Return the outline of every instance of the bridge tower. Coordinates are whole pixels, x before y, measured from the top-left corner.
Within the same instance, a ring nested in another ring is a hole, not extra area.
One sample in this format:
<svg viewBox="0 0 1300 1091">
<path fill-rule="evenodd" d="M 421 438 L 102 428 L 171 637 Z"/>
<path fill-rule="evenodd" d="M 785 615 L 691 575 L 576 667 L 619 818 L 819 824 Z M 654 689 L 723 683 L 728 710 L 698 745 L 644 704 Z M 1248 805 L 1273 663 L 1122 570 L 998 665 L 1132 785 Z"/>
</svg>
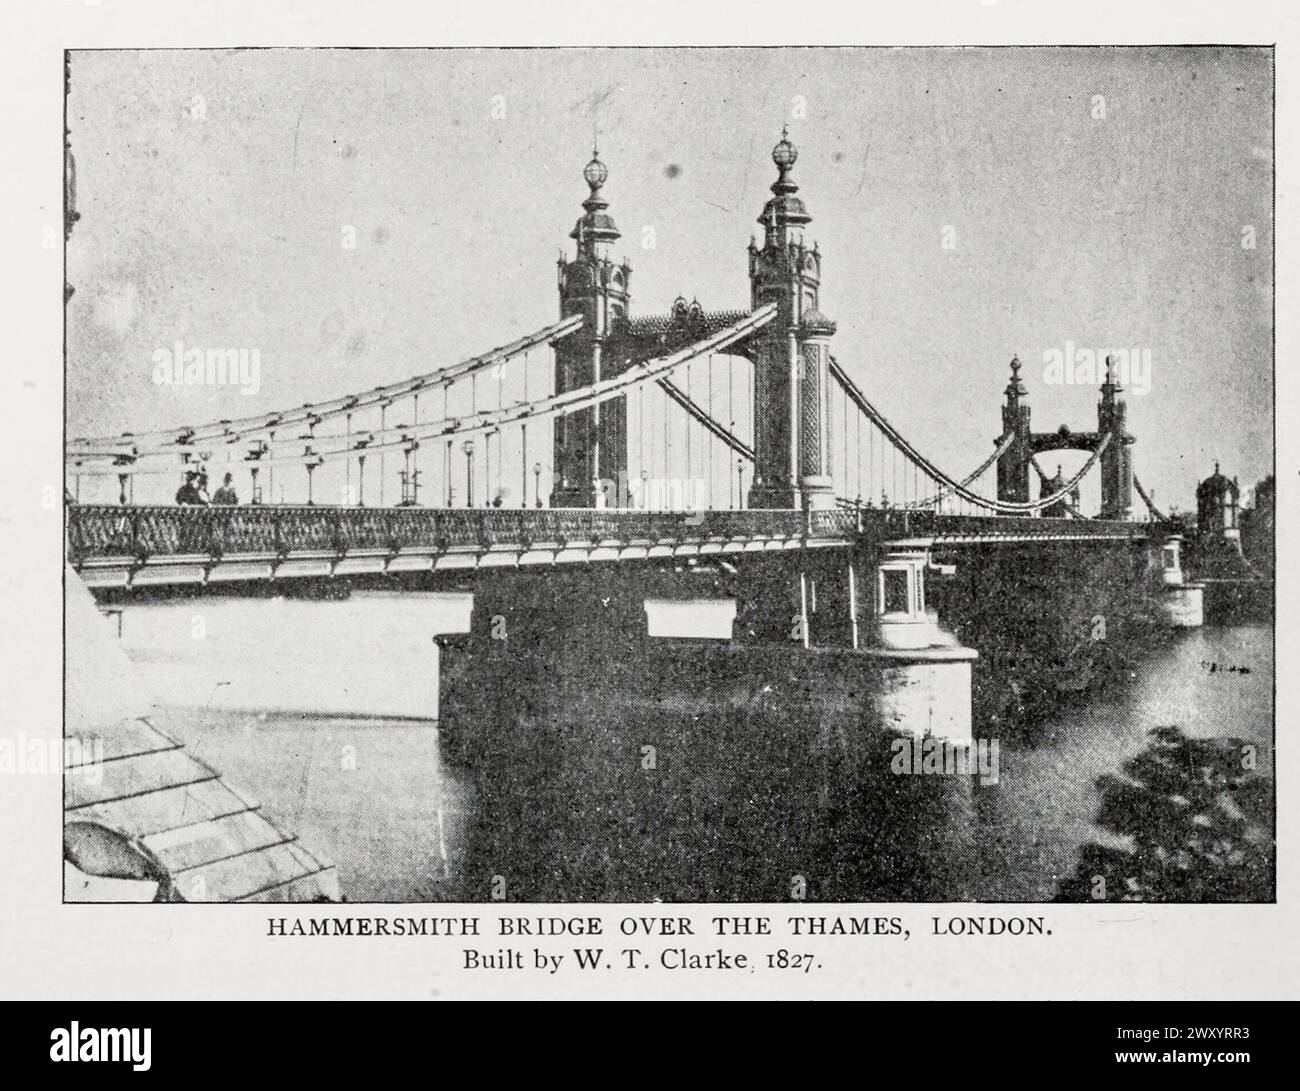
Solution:
<svg viewBox="0 0 1300 1091">
<path fill-rule="evenodd" d="M 1100 461 L 1101 489 L 1101 518 L 1131 520 L 1133 512 L 1132 489 L 1132 462 L 1131 447 L 1135 439 L 1126 430 L 1127 406 L 1122 396 L 1123 388 L 1116 378 L 1113 357 L 1107 355 L 1105 381 L 1101 388 L 1101 398 L 1098 404 L 1098 428 L 1099 440 L 1109 434 L 1113 437 L 1109 447 L 1102 453 Z"/>
<path fill-rule="evenodd" d="M 1108 356 L 1098 409 L 1098 427 L 1096 432 L 1073 432 L 1064 424 L 1054 433 L 1034 433 L 1031 428 L 1030 407 L 1021 402 L 1028 394 L 1020 375 L 1021 365 L 1017 357 L 1012 359 L 1010 380 L 1005 390 L 1006 399 L 1002 409 L 1003 435 L 1011 435 L 1011 443 L 997 460 L 997 494 L 999 500 L 1021 502 L 1030 501 L 1030 470 L 1033 456 L 1050 450 L 1069 449 L 1093 451 L 1109 436 L 1112 440 L 1100 458 L 1101 496 L 1100 518 L 1122 520 L 1132 519 L 1132 477 L 1131 448 L 1135 438 L 1126 431 L 1127 409 L 1116 374 L 1113 357 Z M 1045 516 L 1063 515 L 1062 503 L 1047 506 L 1041 513 Z M 1040 494 L 1045 497 L 1063 484 L 1059 473 L 1054 488 Z"/>
<path fill-rule="evenodd" d="M 1030 406 L 1022 403 L 1028 392 L 1020 376 L 1021 364 L 1018 357 L 1013 357 L 1010 364 L 1010 380 L 1005 390 L 1006 400 L 1002 408 L 1003 435 L 1010 434 L 1014 437 L 1010 445 L 997 461 L 997 496 L 999 500 L 1025 502 L 1030 501 L 1030 464 L 1033 453 Z"/>
<path fill-rule="evenodd" d="M 614 327 L 628 316 L 630 269 L 629 263 L 615 264 L 609 256 L 610 245 L 621 237 L 601 191 L 609 173 L 595 149 L 583 173 L 590 191 L 583 203 L 584 212 L 569 236 L 577 243 L 575 259 L 558 258 L 558 282 L 561 318 L 580 313 L 585 320 L 582 329 L 558 342 L 555 349 L 555 389 L 558 394 L 613 377 L 622 369 L 602 355 Z M 627 469 L 626 398 L 622 397 L 557 418 L 554 429 L 551 507 L 594 507 L 611 492 L 601 482 L 620 482 Z"/>
<path fill-rule="evenodd" d="M 1239 521 L 1240 486 L 1236 478 L 1229 479 L 1220 472 L 1220 464 L 1216 461 L 1214 474 L 1197 485 L 1197 542 L 1203 548 L 1210 551 L 1228 543 L 1236 552 L 1241 552 Z"/>
<path fill-rule="evenodd" d="M 822 258 L 816 245 L 806 248 L 802 228 L 812 221 L 789 173 L 799 154 L 785 131 L 771 154 L 779 173 L 758 222 L 765 227 L 764 243 L 760 249 L 751 238 L 749 253 L 752 308 L 776 302 L 779 314 L 751 338 L 754 367 L 755 472 L 748 503 L 754 508 L 834 507 L 830 456 L 833 449 L 830 411 L 829 340 L 837 326 L 818 310 Z"/>
</svg>

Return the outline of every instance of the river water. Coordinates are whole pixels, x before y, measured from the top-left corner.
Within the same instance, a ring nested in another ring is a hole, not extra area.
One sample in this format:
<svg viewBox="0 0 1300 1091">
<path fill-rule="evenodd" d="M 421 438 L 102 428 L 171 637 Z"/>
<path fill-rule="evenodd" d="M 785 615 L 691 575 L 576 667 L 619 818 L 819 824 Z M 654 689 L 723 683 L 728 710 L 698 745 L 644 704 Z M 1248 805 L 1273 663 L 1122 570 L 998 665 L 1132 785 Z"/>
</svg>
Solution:
<svg viewBox="0 0 1300 1091">
<path fill-rule="evenodd" d="M 1030 722 L 999 731 L 998 781 L 984 786 L 967 780 L 937 796 L 901 797 L 882 809 L 845 806 L 809 832 L 802 818 L 773 823 L 772 810 L 804 814 L 798 786 L 779 779 L 752 790 L 713 786 L 706 817 L 652 792 L 627 804 L 625 788 L 588 776 L 546 775 L 539 790 L 535 765 L 524 784 L 488 782 L 445 756 L 437 739 L 437 634 L 466 629 L 469 595 L 361 593 L 344 602 L 210 597 L 125 606 L 121 642 L 160 705 L 159 719 L 237 787 L 257 798 L 269 815 L 337 865 L 343 892 L 351 902 L 487 900 L 501 870 L 520 878 L 506 896 L 523 900 L 774 900 L 784 898 L 792 872 L 822 872 L 812 895 L 829 900 L 1047 900 L 1076 865 L 1080 845 L 1108 837 L 1095 826 L 1098 775 L 1119 772 L 1157 726 L 1178 725 L 1190 736 L 1239 736 L 1259 745 L 1261 773 L 1271 776 L 1273 675 L 1272 627 L 1249 625 L 1171 633 L 1132 663 L 1130 680 L 1097 696 L 1053 707 Z M 725 632 L 730 615 L 702 605 L 689 617 L 679 607 L 651 621 L 658 634 Z M 595 732 L 618 733 L 624 715 L 588 703 L 568 717 Z M 566 723 L 547 759 L 563 766 L 563 743 L 573 737 Z M 745 750 L 745 738 L 729 725 L 726 745 Z"/>
</svg>

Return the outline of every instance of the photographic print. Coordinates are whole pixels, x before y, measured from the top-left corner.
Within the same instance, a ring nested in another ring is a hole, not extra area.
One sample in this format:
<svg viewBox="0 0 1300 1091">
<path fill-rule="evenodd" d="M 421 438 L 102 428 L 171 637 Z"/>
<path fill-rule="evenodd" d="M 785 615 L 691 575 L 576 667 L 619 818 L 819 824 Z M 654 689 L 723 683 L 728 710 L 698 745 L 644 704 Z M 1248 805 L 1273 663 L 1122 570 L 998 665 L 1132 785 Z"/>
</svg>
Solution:
<svg viewBox="0 0 1300 1091">
<path fill-rule="evenodd" d="M 1041 933 L 1041 903 L 1275 901 L 1273 50 L 1210 45 L 854 48 L 432 48 L 70 49 L 65 63 L 65 684 L 63 896 L 66 902 L 633 903 L 970 903 L 940 924 L 950 934 Z"/>
</svg>

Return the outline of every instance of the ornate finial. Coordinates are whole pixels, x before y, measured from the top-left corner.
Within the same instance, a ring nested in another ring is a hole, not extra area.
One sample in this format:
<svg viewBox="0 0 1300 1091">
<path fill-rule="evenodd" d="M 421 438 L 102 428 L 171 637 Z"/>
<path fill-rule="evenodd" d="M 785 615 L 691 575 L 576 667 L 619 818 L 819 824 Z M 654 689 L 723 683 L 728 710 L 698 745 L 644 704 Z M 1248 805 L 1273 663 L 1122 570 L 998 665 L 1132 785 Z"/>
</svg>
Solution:
<svg viewBox="0 0 1300 1091">
<path fill-rule="evenodd" d="M 794 164 L 797 159 L 798 153 L 796 146 L 788 138 L 788 126 L 783 126 L 781 139 L 773 149 L 772 156 L 774 162 L 780 170 L 783 176 Z"/>
<path fill-rule="evenodd" d="M 586 213 L 578 222 L 570 236 L 578 242 L 580 252 L 593 252 L 594 245 L 613 243 L 620 235 L 612 218 L 606 211 L 608 203 L 600 191 L 608 176 L 608 170 L 599 157 L 598 146 L 593 138 L 593 156 L 582 172 L 591 192 L 582 203 Z"/>
<path fill-rule="evenodd" d="M 1027 395 L 1027 389 L 1020 377 L 1022 365 L 1017 355 L 1013 355 L 1010 364 L 1010 380 L 1004 391 L 1009 400 Z"/>
<path fill-rule="evenodd" d="M 758 221 L 769 230 L 769 240 L 779 227 L 802 227 L 812 220 L 800 198 L 795 196 L 799 187 L 790 177 L 790 172 L 798 156 L 797 148 L 788 138 L 788 127 L 783 127 L 781 139 L 772 150 L 772 158 L 778 169 L 778 177 L 770 188 L 774 196 L 767 203 Z M 782 245 L 789 240 L 780 239 Z"/>
<path fill-rule="evenodd" d="M 608 170 L 599 158 L 598 150 L 593 147 L 593 157 L 583 171 L 583 175 L 593 195 L 597 193 L 608 177 Z"/>
<path fill-rule="evenodd" d="M 1103 385 L 1103 391 L 1108 387 L 1113 389 L 1114 393 L 1123 393 L 1123 388 L 1116 376 L 1116 365 L 1113 355 L 1107 354 L 1105 361 L 1105 381 Z"/>
</svg>

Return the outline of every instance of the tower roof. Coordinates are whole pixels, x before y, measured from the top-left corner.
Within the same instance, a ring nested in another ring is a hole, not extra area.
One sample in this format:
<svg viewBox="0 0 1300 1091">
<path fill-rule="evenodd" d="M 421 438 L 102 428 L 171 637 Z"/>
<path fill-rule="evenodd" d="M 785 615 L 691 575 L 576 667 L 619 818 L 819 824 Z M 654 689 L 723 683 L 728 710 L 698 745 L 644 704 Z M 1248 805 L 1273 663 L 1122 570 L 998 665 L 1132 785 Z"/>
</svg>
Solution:
<svg viewBox="0 0 1300 1091">
<path fill-rule="evenodd" d="M 1197 490 L 1198 497 L 1203 496 L 1225 497 L 1230 494 L 1235 501 L 1239 495 L 1239 487 L 1235 479 L 1230 479 L 1221 473 L 1220 464 L 1216 459 L 1214 473 L 1199 483 Z"/>
<path fill-rule="evenodd" d="M 803 311 L 800 320 L 800 324 L 805 331 L 813 332 L 834 333 L 837 328 L 837 324 L 816 309 L 813 308 Z"/>
<path fill-rule="evenodd" d="M 778 178 L 770 188 L 774 196 L 766 203 L 757 222 L 768 227 L 801 226 L 812 221 L 801 199 L 795 196 L 799 186 L 790 178 L 790 172 L 798 156 L 798 149 L 788 138 L 788 127 L 783 127 L 781 139 L 773 149 L 772 158 L 778 169 Z"/>
<path fill-rule="evenodd" d="M 613 219 L 606 211 L 608 204 L 600 191 L 608 176 L 608 169 L 599 158 L 598 150 L 593 147 L 593 157 L 584 169 L 583 176 L 588 185 L 590 192 L 583 205 L 586 212 L 576 223 L 570 237 L 578 242 L 580 252 L 585 247 L 593 247 L 598 243 L 610 243 L 621 237 Z"/>
</svg>

